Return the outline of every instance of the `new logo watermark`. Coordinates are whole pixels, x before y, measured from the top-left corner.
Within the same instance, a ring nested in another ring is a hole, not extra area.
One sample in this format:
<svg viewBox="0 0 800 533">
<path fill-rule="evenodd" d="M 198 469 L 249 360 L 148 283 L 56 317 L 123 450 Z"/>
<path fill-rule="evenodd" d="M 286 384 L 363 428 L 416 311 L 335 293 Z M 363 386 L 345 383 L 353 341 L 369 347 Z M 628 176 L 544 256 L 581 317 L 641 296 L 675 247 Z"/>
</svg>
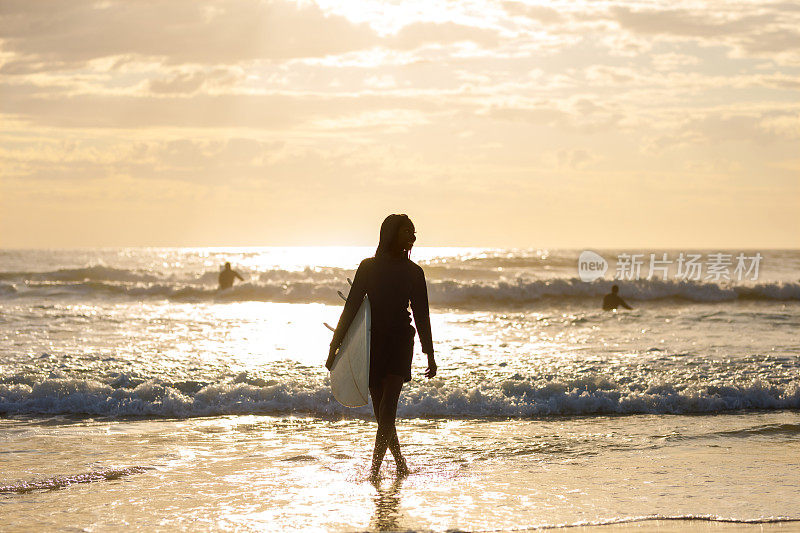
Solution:
<svg viewBox="0 0 800 533">
<path fill-rule="evenodd" d="M 659 279 L 666 280 L 671 277 L 681 281 L 740 281 L 747 280 L 754 281 L 758 279 L 759 269 L 763 256 L 758 252 L 750 256 L 741 252 L 737 254 L 719 252 L 704 254 L 680 252 L 673 260 L 668 253 L 635 254 L 621 253 L 617 255 L 614 279 L 619 280 Z M 578 275 L 583 282 L 590 282 L 603 277 L 609 268 L 607 261 L 596 252 L 587 250 L 580 253 L 578 260 Z"/>
<path fill-rule="evenodd" d="M 578 273 L 581 280 L 585 282 L 590 282 L 603 277 L 608 269 L 608 263 L 604 258 L 595 252 L 587 250 L 580 253 L 578 261 Z"/>
</svg>

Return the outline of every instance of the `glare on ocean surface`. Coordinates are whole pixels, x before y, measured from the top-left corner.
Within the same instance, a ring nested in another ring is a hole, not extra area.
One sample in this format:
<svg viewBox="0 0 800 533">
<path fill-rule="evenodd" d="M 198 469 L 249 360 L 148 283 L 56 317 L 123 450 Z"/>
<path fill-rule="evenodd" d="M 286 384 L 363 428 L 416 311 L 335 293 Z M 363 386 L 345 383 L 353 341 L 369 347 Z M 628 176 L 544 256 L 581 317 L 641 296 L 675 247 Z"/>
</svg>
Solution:
<svg viewBox="0 0 800 533">
<path fill-rule="evenodd" d="M 759 504 L 782 513 L 796 492 L 761 487 L 758 499 L 747 489 L 750 508 L 742 505 L 742 487 L 756 487 L 766 471 L 779 480 L 797 477 L 782 431 L 790 433 L 797 415 L 771 407 L 794 405 L 796 374 L 794 302 L 780 299 L 793 290 L 794 255 L 759 289 L 762 301 L 705 301 L 705 287 L 671 285 L 679 299 L 663 299 L 663 286 L 641 281 L 635 310 L 610 314 L 597 307 L 603 287 L 575 281 L 577 251 L 415 248 L 411 254 L 426 270 L 440 376 L 424 381 L 425 357 L 418 352 L 400 400 L 398 433 L 414 475 L 394 484 L 392 464 L 385 465 L 385 482 L 377 489 L 365 482 L 375 429 L 370 406 L 347 410 L 333 401 L 324 364 L 331 335 L 322 322 L 337 323 L 343 304 L 335 291 L 348 292 L 347 279 L 372 247 L 297 248 L 164 249 L 30 252 L 37 269 L 26 274 L 21 254 L 10 254 L 10 289 L 2 302 L 4 314 L 27 319 L 0 324 L 4 362 L 0 396 L 9 408 L 63 420 L 54 425 L 0 418 L 0 424 L 22 424 L 10 449 L 24 449 L 32 442 L 54 459 L 43 465 L 32 455 L 13 452 L 1 458 L 15 494 L 40 486 L 70 486 L 88 470 L 99 469 L 102 488 L 85 483 L 51 495 L 53 510 L 80 509 L 82 519 L 101 508 L 93 499 L 121 501 L 114 516 L 155 520 L 182 501 L 181 521 L 232 529 L 290 528 L 336 530 L 373 528 L 446 529 L 454 525 L 471 529 L 545 525 L 599 517 L 661 512 L 700 513 L 706 504 L 727 515 L 760 516 Z M 230 261 L 246 278 L 229 290 L 218 291 L 217 278 L 222 262 Z M 701 471 L 717 485 L 713 493 L 704 482 L 675 489 L 687 468 Z M 753 447 L 726 434 L 753 431 L 770 445 Z M 768 408 L 762 414 L 729 414 L 743 404 Z M 759 468 L 741 470 L 741 456 Z M 125 473 L 124 482 L 111 481 L 117 471 Z M 622 495 L 615 499 L 604 498 L 610 489 Z M 142 518 L 140 508 L 145 505 L 154 512 Z M 12 512 L 31 516 L 25 505 Z"/>
</svg>

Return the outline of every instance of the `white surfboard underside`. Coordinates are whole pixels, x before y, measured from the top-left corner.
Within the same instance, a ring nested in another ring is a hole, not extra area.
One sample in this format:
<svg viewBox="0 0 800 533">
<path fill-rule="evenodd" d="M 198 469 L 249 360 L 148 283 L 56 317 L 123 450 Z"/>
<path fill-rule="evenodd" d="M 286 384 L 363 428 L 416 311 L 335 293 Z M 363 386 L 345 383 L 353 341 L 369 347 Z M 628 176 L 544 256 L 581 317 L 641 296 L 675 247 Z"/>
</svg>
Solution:
<svg viewBox="0 0 800 533">
<path fill-rule="evenodd" d="M 343 405 L 350 407 L 358 407 L 368 403 L 369 395 L 368 385 L 369 381 L 370 346 L 371 313 L 369 299 L 365 296 L 361 305 L 347 331 L 334 361 L 330 375 L 331 386 L 334 397 Z"/>
</svg>

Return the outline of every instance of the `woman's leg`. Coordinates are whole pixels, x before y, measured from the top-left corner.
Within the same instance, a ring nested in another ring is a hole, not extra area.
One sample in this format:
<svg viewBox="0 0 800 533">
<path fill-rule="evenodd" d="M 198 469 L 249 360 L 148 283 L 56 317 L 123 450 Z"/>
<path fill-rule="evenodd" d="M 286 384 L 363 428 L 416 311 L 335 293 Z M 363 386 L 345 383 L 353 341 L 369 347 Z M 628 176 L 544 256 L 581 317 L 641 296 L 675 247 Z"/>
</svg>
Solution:
<svg viewBox="0 0 800 533">
<path fill-rule="evenodd" d="M 396 431 L 396 426 L 393 426 L 391 435 L 389 440 L 388 447 L 392 454 L 395 460 L 398 475 L 406 476 L 409 472 L 406 461 L 402 455 L 399 442 Z M 370 392 L 372 399 L 374 413 L 377 421 L 380 423 L 380 408 L 385 389 L 383 379 L 379 384 L 374 387 L 370 387 Z"/>
<path fill-rule="evenodd" d="M 404 380 L 402 376 L 389 374 L 385 377 L 379 385 L 370 390 L 373 397 L 373 405 L 378 425 L 370 475 L 373 479 L 378 477 L 378 473 L 387 448 L 390 448 L 395 459 L 399 475 L 405 475 L 409 472 L 401 452 L 395 424 L 397 405 Z"/>
</svg>

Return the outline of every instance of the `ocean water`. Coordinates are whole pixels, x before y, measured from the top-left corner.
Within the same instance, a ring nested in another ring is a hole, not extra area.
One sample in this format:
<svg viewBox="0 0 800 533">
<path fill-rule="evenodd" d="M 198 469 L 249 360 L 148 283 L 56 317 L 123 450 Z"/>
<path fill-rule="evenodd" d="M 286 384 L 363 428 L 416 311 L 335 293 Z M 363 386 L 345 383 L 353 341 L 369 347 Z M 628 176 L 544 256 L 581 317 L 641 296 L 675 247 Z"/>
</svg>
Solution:
<svg viewBox="0 0 800 533">
<path fill-rule="evenodd" d="M 332 400 L 324 364 L 331 335 L 322 322 L 337 323 L 348 277 L 373 248 L 323 247 L 315 248 L 0 250 L 0 507 L 4 531 L 48 528 L 102 530 L 124 525 L 131 529 L 354 530 L 513 530 L 585 524 L 610 524 L 656 518 L 760 525 L 800 521 L 800 251 L 690 250 L 706 259 L 719 252 L 762 256 L 757 277 L 719 279 L 705 271 L 698 279 L 678 279 L 674 266 L 663 276 L 617 281 L 633 311 L 605 312 L 599 309 L 623 253 L 677 257 L 676 250 L 598 250 L 611 263 L 605 277 L 589 283 L 578 278 L 578 250 L 509 250 L 466 248 L 415 248 L 411 256 L 426 270 L 439 377 L 424 380 L 425 357 L 416 353 L 413 381 L 405 386 L 399 404 L 398 434 L 414 474 L 399 481 L 388 463 L 378 488 L 365 481 L 375 429 L 370 407 L 347 409 Z M 226 260 L 246 278 L 229 291 L 217 291 L 215 278 Z"/>
</svg>

